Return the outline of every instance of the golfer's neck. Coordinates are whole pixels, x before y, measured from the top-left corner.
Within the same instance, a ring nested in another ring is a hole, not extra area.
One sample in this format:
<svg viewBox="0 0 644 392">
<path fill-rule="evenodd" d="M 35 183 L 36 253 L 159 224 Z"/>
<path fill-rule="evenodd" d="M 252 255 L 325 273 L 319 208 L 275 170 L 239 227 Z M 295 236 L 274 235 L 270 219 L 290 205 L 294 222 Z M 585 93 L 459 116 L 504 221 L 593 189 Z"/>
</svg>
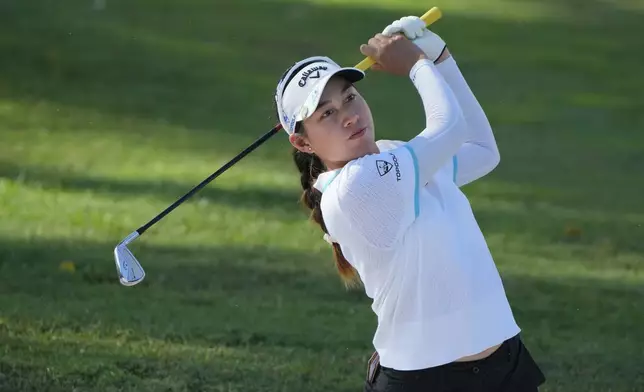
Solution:
<svg viewBox="0 0 644 392">
<path fill-rule="evenodd" d="M 340 169 L 346 165 L 350 161 L 330 161 L 322 160 L 326 168 L 330 171 Z M 354 160 L 369 154 L 376 154 L 380 152 L 378 147 L 375 142 L 370 145 L 366 151 L 364 151 L 353 159 Z"/>
</svg>

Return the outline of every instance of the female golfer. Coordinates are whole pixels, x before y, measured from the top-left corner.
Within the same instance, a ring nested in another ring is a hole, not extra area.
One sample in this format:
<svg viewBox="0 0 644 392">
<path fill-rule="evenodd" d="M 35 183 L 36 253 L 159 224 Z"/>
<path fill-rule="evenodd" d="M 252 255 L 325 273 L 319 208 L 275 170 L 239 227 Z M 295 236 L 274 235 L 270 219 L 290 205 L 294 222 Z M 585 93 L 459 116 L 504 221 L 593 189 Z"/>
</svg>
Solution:
<svg viewBox="0 0 644 392">
<path fill-rule="evenodd" d="M 534 392 L 546 379 L 523 344 L 500 277 L 467 199 L 459 188 L 489 173 L 499 162 L 499 155 L 489 123 L 441 38 L 428 30 L 418 17 L 406 17 L 396 21 L 359 48 L 362 53 L 377 61 L 372 69 L 409 78 L 420 96 L 425 114 L 424 129 L 408 142 L 375 141 L 373 120 L 369 107 L 354 85 L 365 76 L 356 68 L 343 68 L 327 57 L 310 57 L 291 66 L 279 81 L 275 97 L 280 120 L 294 148 L 294 160 L 300 172 L 304 203 L 312 210 L 312 217 L 322 228 L 326 240 L 332 244 L 339 273 L 347 283 L 362 283 L 379 322 L 373 340 L 376 351 L 369 362 L 365 391 L 473 391 Z M 398 101 L 404 98 L 392 94 L 389 99 Z M 406 126 L 406 121 L 399 119 L 400 128 Z"/>
</svg>

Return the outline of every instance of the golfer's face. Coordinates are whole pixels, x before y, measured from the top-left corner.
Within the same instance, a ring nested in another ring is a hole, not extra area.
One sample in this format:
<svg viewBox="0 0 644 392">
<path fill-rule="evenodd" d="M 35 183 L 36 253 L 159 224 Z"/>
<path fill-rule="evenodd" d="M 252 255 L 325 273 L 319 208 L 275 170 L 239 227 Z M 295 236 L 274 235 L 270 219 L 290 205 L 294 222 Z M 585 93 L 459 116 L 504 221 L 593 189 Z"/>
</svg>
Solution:
<svg viewBox="0 0 644 392">
<path fill-rule="evenodd" d="M 328 82 L 320 99 L 320 103 L 316 111 L 303 122 L 309 142 L 316 154 L 326 161 L 335 162 L 345 162 L 364 155 L 370 151 L 374 142 L 373 119 L 368 106 L 363 98 L 351 84 L 340 77 L 335 77 Z"/>
</svg>

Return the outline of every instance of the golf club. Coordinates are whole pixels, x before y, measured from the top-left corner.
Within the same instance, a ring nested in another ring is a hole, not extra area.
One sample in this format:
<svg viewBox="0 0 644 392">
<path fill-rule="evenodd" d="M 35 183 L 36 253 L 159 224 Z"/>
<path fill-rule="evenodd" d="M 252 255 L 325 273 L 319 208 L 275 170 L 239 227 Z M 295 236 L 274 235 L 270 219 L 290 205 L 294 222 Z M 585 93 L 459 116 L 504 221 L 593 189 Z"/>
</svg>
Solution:
<svg viewBox="0 0 644 392">
<path fill-rule="evenodd" d="M 164 210 L 147 223 L 136 230 L 123 239 L 114 249 L 114 253 L 116 268 L 120 283 L 125 286 L 132 286 L 141 282 L 146 275 L 144 270 L 136 258 L 128 248 L 128 245 L 177 207 L 194 195 L 198 191 L 227 170 L 232 166 L 281 130 L 282 126 L 279 123 L 268 132 L 259 138 L 219 169 L 193 188 L 187 193 Z M 435 6 L 420 17 L 428 26 L 441 18 L 442 12 L 436 7 Z M 375 63 L 373 59 L 367 57 L 355 66 L 357 68 L 365 71 Z"/>
</svg>

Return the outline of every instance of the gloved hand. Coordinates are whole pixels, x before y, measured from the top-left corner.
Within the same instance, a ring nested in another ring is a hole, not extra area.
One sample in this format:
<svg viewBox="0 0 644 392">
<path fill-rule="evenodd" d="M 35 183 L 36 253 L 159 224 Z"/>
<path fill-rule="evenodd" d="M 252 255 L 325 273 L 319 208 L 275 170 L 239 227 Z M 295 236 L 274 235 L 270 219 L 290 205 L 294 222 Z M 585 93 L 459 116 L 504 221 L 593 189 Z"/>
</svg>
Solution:
<svg viewBox="0 0 644 392">
<path fill-rule="evenodd" d="M 397 33 L 402 33 L 419 47 L 431 61 L 435 62 L 445 50 L 446 44 L 438 35 L 427 29 L 424 21 L 418 17 L 414 16 L 406 16 L 395 21 L 384 29 L 382 35 L 391 36 Z"/>
</svg>

